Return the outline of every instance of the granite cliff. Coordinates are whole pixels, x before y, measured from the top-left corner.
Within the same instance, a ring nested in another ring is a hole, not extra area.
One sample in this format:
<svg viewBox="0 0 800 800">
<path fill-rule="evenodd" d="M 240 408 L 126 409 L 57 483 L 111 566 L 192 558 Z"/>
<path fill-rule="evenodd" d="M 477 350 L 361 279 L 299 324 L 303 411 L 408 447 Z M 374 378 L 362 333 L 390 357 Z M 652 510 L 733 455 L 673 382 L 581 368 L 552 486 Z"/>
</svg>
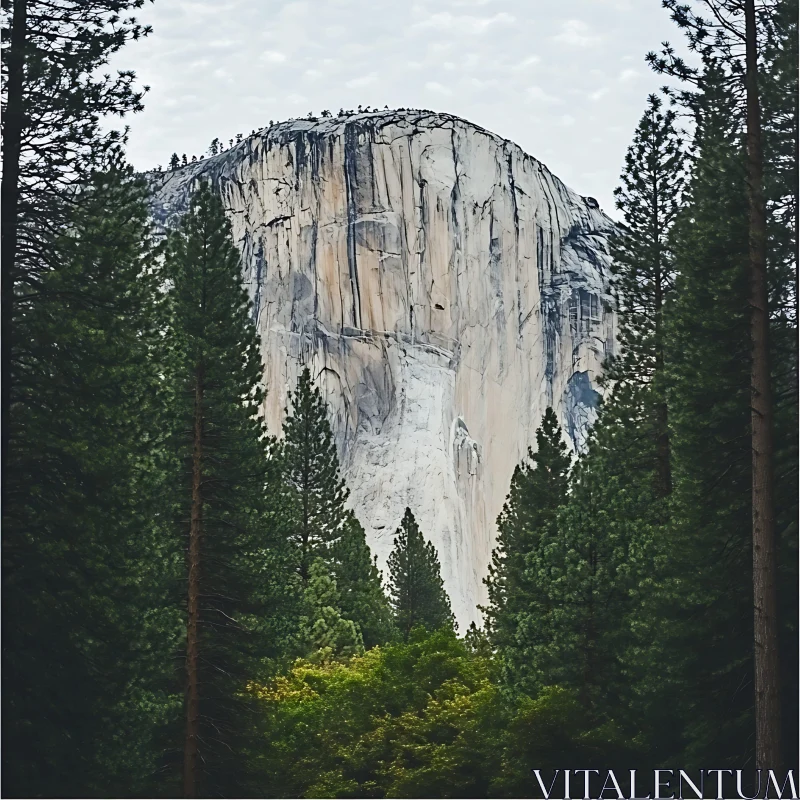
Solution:
<svg viewBox="0 0 800 800">
<path fill-rule="evenodd" d="M 483 585 L 500 512 L 515 465 L 523 458 L 547 405 L 553 405 L 574 448 L 581 448 L 598 399 L 596 381 L 603 358 L 613 346 L 615 318 L 609 307 L 607 238 L 614 225 L 593 200 L 570 191 L 544 165 L 512 143 L 454 116 L 420 111 L 389 111 L 318 120 L 291 120 L 258 132 L 224 153 L 167 173 L 151 173 L 154 217 L 168 227 L 184 209 L 195 179 L 210 178 L 221 194 L 237 240 L 261 338 L 267 395 L 263 411 L 271 431 L 279 432 L 287 400 L 301 366 L 307 363 L 327 398 L 351 501 L 383 565 L 405 506 L 409 506 L 439 552 L 445 583 L 462 630 L 479 616 L 475 606 L 486 599 Z"/>
</svg>

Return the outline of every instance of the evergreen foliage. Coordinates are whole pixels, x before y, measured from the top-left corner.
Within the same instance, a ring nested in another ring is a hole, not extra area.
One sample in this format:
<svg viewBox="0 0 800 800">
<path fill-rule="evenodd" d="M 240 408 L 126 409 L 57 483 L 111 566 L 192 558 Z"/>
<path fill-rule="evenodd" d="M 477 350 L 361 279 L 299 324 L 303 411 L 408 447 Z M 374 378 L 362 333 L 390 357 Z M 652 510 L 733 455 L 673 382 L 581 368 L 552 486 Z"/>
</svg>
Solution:
<svg viewBox="0 0 800 800">
<path fill-rule="evenodd" d="M 288 540 L 294 552 L 295 568 L 304 585 L 309 581 L 311 564 L 318 556 L 328 560 L 330 546 L 341 537 L 349 516 L 345 508 L 348 493 L 340 476 L 338 458 L 327 416 L 327 409 L 318 388 L 313 386 L 309 368 L 303 368 L 295 392 L 290 395 L 291 409 L 287 414 L 283 427 L 283 438 L 278 446 L 284 487 L 283 518 Z"/>
<path fill-rule="evenodd" d="M 635 132 L 633 142 L 627 151 L 621 186 L 615 191 L 617 206 L 624 215 L 622 233 L 612 239 L 612 285 L 619 315 L 618 354 L 608 360 L 603 378 L 605 384 L 616 385 L 617 397 L 626 392 L 628 403 L 635 396 L 645 404 L 641 411 L 651 418 L 652 436 L 657 442 L 657 471 L 658 493 L 663 497 L 670 493 L 672 485 L 667 403 L 664 394 L 663 377 L 665 353 L 664 310 L 673 288 L 674 272 L 668 237 L 680 207 L 685 182 L 684 167 L 686 156 L 680 135 L 675 128 L 676 112 L 672 109 L 662 112 L 662 100 L 655 95 L 649 95 L 647 108 Z"/>
<path fill-rule="evenodd" d="M 798 0 L 785 0 L 779 4 L 764 52 L 770 68 L 762 85 L 765 158 L 765 190 L 768 212 L 768 267 L 770 287 L 771 337 L 775 414 L 775 516 L 778 539 L 778 614 L 781 668 L 780 683 L 785 709 L 798 708 L 798 658 L 797 635 L 798 560 L 798 362 L 798 267 Z M 790 713 L 783 723 L 784 763 L 792 763 L 792 756 L 800 751 L 797 727 Z"/>
<path fill-rule="evenodd" d="M 340 610 L 341 603 L 336 581 L 331 577 L 327 566 L 322 559 L 318 558 L 311 564 L 309 580 L 304 591 L 304 601 L 306 613 L 300 620 L 300 640 L 302 649 L 308 653 L 308 660 L 315 663 L 323 663 L 333 659 L 356 655 L 363 653 L 363 640 L 358 626 L 350 619 L 344 618 Z"/>
<path fill-rule="evenodd" d="M 166 367 L 173 475 L 171 490 L 174 532 L 187 539 L 186 727 L 184 757 L 184 792 L 190 794 L 240 792 L 247 773 L 236 756 L 247 721 L 248 708 L 242 687 L 258 672 L 259 659 L 276 653 L 270 635 L 270 584 L 283 570 L 280 549 L 268 525 L 268 441 L 257 414 L 262 397 L 259 341 L 249 313 L 250 303 L 241 282 L 239 259 L 220 201 L 206 184 L 197 190 L 177 232 L 171 235 L 163 272 L 169 284 L 166 339 L 169 344 Z"/>
<path fill-rule="evenodd" d="M 664 2 L 678 26 L 685 32 L 691 48 L 702 54 L 702 68 L 688 68 L 667 44 L 660 59 L 651 53 L 648 58 L 658 71 L 673 75 L 698 88 L 681 92 L 679 98 L 690 108 L 697 110 L 707 96 L 709 74 L 728 91 L 728 105 L 738 121 L 744 154 L 748 244 L 746 304 L 749 330 L 751 542 L 752 551 L 754 687 L 755 762 L 762 769 L 781 761 L 780 637 L 778 600 L 781 579 L 777 556 L 781 545 L 776 523 L 781 490 L 776 481 L 775 420 L 776 416 L 774 348 L 776 299 L 779 309 L 785 306 L 785 297 L 776 296 L 774 234 L 778 218 L 770 202 L 771 176 L 779 171 L 765 161 L 765 147 L 779 155 L 773 135 L 781 125 L 764 121 L 764 100 L 769 104 L 779 98 L 781 93 L 769 90 L 779 60 L 780 42 L 787 29 L 786 14 L 793 10 L 791 1 L 760 5 L 753 0 L 704 0 L 712 16 L 702 17 L 699 9 L 670 0 Z M 790 116 L 797 99 L 772 107 L 773 113 L 782 105 Z M 783 129 L 786 145 L 797 138 L 795 130 Z M 785 285 L 783 296 L 791 295 L 791 288 Z M 796 227 L 796 217 L 787 227 Z M 786 50 L 796 50 L 796 42 Z"/>
<path fill-rule="evenodd" d="M 488 636 L 501 661 L 504 680 L 508 685 L 520 690 L 534 690 L 542 665 L 532 658 L 532 650 L 542 639 L 552 609 L 550 573 L 546 565 L 550 558 L 549 548 L 558 537 L 556 526 L 557 512 L 565 501 L 571 459 L 554 411 L 548 407 L 536 435 L 537 451 L 529 450 L 527 461 L 517 466 L 512 479 L 510 492 L 498 521 L 498 537 L 486 583 L 490 602 L 485 610 Z"/>
<path fill-rule="evenodd" d="M 102 119 L 141 110 L 144 92 L 135 87 L 135 73 L 123 69 L 112 76 L 101 71 L 111 58 L 127 42 L 147 35 L 151 30 L 123 14 L 142 7 L 144 0 L 67 0 L 57 3 L 46 0 L 16 0 L 3 3 L 3 12 L 9 12 L 8 27 L 4 27 L 2 118 L 3 158 L 1 201 L 0 205 L 2 292 L 2 471 L 7 473 L 10 425 L 8 415 L 12 403 L 24 402 L 15 389 L 18 366 L 30 359 L 27 339 L 16 331 L 16 320 L 42 297 L 40 280 L 44 273 L 55 267 L 62 251 L 56 242 L 71 219 L 71 208 L 75 187 L 88 180 L 93 171 L 101 168 L 125 137 L 118 131 L 103 131 Z"/>
<path fill-rule="evenodd" d="M 183 762 L 184 796 L 521 797 L 539 793 L 530 770 L 592 764 L 618 769 L 665 767 L 742 769 L 777 747 L 781 725 L 762 698 L 777 684 L 755 668 L 754 634 L 767 615 L 759 598 L 758 513 L 758 471 L 771 480 L 777 543 L 778 647 L 784 766 L 797 768 L 798 649 L 797 0 L 701 0 L 716 12 L 706 20 L 678 0 L 664 0 L 699 63 L 687 64 L 668 46 L 650 64 L 683 82 L 665 94 L 693 118 L 691 145 L 676 128 L 677 112 L 651 95 L 626 157 L 617 203 L 624 220 L 611 244 L 619 348 L 605 364 L 605 395 L 585 450 L 572 460 L 553 409 L 547 408 L 533 449 L 514 472 L 489 570 L 485 633 L 473 623 L 459 640 L 435 549 L 406 508 L 389 561 L 389 601 L 360 523 L 350 509 L 325 404 L 308 368 L 299 375 L 280 441 L 268 437 L 259 416 L 264 397 L 259 344 L 230 226 L 211 186 L 197 186 L 183 220 L 162 247 L 151 240 L 146 192 L 117 149 L 125 133 L 103 133 L 102 117 L 140 110 L 142 97 L 129 71 L 110 78 L 99 71 L 124 43 L 149 31 L 124 15 L 144 0 L 11 0 L 4 2 L 2 242 L 3 298 L 3 793 L 10 796 L 173 796 L 180 791 L 177 763 Z M 760 398 L 752 367 L 760 358 L 774 402 L 775 455 L 753 464 Z M 766 240 L 758 233 L 759 133 L 763 133 Z M 766 241 L 766 301 L 753 291 Z M 767 311 L 769 336 L 758 341 L 753 319 Z M 170 170 L 189 163 L 173 153 Z"/>
<path fill-rule="evenodd" d="M 327 565 L 328 577 L 338 586 L 336 612 L 355 625 L 367 648 L 388 641 L 395 635 L 391 612 L 382 585 L 381 576 L 371 556 L 362 527 L 351 511 L 345 508 L 348 493 L 341 478 L 338 457 L 328 418 L 328 409 L 318 388 L 313 386 L 310 371 L 305 367 L 299 376 L 296 391 L 290 394 L 291 407 L 287 412 L 276 461 L 281 474 L 280 509 L 280 526 L 298 578 L 305 588 L 311 580 L 311 565 L 320 559 Z M 297 613 L 307 618 L 308 614 L 298 606 Z"/>
<path fill-rule="evenodd" d="M 3 793 L 26 796 L 108 796 L 122 783 L 140 791 L 159 763 L 154 731 L 178 700 L 169 692 L 168 665 L 180 620 L 168 607 L 167 593 L 176 551 L 160 538 L 154 514 L 163 466 L 157 456 L 163 419 L 157 399 L 157 307 L 144 189 L 120 158 L 115 158 L 85 186 L 72 213 L 69 230 L 58 240 L 58 266 L 40 277 L 40 297 L 35 306 L 22 307 L 17 329 L 29 344 L 29 357 L 19 365 L 10 422 L 10 465 L 3 478 L 7 494 L 3 509 Z"/>
<path fill-rule="evenodd" d="M 638 750 L 612 726 L 592 727 L 573 693 L 559 688 L 548 689 L 535 699 L 525 698 L 519 705 L 507 705 L 492 677 L 492 661 L 471 651 L 446 628 L 429 635 L 418 627 L 407 642 L 374 649 L 346 663 L 315 665 L 299 661 L 290 672 L 252 690 L 259 696 L 268 725 L 260 766 L 263 776 L 260 796 L 277 797 L 540 797 L 530 764 L 538 764 L 543 771 L 556 768 L 559 763 L 633 763 Z"/>
<path fill-rule="evenodd" d="M 647 108 L 635 132 L 633 141 L 626 154 L 624 170 L 621 177 L 622 185 L 615 190 L 617 206 L 624 216 L 624 225 L 620 234 L 614 239 L 612 270 L 614 291 L 619 315 L 618 345 L 620 353 L 607 367 L 604 378 L 609 381 L 652 382 L 655 374 L 663 364 L 663 309 L 673 287 L 674 272 L 669 253 L 668 234 L 680 208 L 684 182 L 685 147 L 675 127 L 676 113 L 672 108 L 662 112 L 662 99 L 655 95 L 649 95 Z"/>
<path fill-rule="evenodd" d="M 406 508 L 403 518 L 397 531 L 393 549 L 388 561 L 390 576 L 390 593 L 395 623 L 404 641 L 408 641 L 413 629 L 418 625 L 432 632 L 441 628 L 453 630 L 455 625 L 449 599 L 443 585 L 437 553 L 431 542 L 426 542 L 410 509 Z"/>
<path fill-rule="evenodd" d="M 382 586 L 382 575 L 376 564 L 377 557 L 372 557 L 363 528 L 351 512 L 345 523 L 342 536 L 332 546 L 330 550 L 333 572 L 339 592 L 339 606 L 344 617 L 357 625 L 363 637 L 364 646 L 368 648 L 390 642 L 397 636 L 390 605 Z"/>
</svg>

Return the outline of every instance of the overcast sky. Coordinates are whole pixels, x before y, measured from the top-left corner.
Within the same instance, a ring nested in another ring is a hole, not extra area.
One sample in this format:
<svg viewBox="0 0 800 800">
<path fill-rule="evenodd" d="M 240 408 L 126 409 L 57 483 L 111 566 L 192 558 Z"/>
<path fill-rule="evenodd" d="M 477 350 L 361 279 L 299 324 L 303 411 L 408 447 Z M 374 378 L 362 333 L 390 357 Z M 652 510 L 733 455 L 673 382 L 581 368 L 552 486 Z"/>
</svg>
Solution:
<svg viewBox="0 0 800 800">
<path fill-rule="evenodd" d="M 648 96 L 665 82 L 644 64 L 644 54 L 667 39 L 678 45 L 681 37 L 658 0 L 273 0 L 158 0 L 141 11 L 138 17 L 155 28 L 147 39 L 124 47 L 112 66 L 136 70 L 141 83 L 151 85 L 144 112 L 131 118 L 130 159 L 139 170 L 166 164 L 172 152 L 201 155 L 215 136 L 225 141 L 278 120 L 355 106 L 427 108 L 461 116 L 519 144 L 580 194 L 595 196 L 606 211 L 613 211 L 613 192 L 632 133 Z"/>
</svg>

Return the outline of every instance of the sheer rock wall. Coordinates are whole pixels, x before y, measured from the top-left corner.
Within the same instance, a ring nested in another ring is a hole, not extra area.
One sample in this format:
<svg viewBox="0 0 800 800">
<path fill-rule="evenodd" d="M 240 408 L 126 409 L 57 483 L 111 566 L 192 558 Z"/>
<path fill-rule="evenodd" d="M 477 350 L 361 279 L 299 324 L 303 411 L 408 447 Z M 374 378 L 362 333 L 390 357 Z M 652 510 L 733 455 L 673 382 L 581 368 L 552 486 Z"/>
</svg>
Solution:
<svg viewBox="0 0 800 800">
<path fill-rule="evenodd" d="M 485 601 L 485 577 L 500 513 L 514 468 L 535 441 L 535 431 L 548 404 L 556 409 L 572 446 L 581 448 L 598 398 L 596 381 L 604 355 L 613 347 L 615 317 L 609 309 L 607 238 L 614 226 L 593 201 L 568 190 L 545 166 L 512 143 L 459 118 L 428 112 L 384 112 L 318 120 L 292 120 L 261 131 L 225 152 L 171 172 L 151 174 L 154 217 L 170 227 L 185 208 L 195 179 L 210 177 L 221 194 L 243 257 L 243 268 L 261 338 L 267 394 L 263 410 L 270 429 L 279 433 L 288 397 L 303 364 L 309 365 L 332 410 L 332 421 L 350 499 L 383 566 L 405 507 L 410 507 L 439 552 L 445 584 L 462 631 L 480 616 L 475 606 Z"/>
</svg>

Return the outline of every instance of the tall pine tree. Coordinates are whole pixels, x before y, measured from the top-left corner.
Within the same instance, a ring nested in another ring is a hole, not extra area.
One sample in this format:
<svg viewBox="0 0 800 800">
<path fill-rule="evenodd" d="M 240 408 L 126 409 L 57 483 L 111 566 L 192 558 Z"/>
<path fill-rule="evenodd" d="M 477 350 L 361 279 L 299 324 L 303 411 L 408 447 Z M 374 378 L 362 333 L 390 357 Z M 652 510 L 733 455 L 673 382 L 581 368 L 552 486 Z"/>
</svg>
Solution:
<svg viewBox="0 0 800 800">
<path fill-rule="evenodd" d="M 342 536 L 348 514 L 345 508 L 348 493 L 340 476 L 338 458 L 327 414 L 327 409 L 318 388 L 313 386 L 310 371 L 306 366 L 301 372 L 295 392 L 291 394 L 291 413 L 287 413 L 283 428 L 283 438 L 278 446 L 284 489 L 284 524 L 295 555 L 296 569 L 304 585 L 309 581 L 311 564 L 318 557 L 329 558 L 329 547 Z"/>
<path fill-rule="evenodd" d="M 32 358 L 26 351 L 28 340 L 16 331 L 17 318 L 42 297 L 41 276 L 56 265 L 62 251 L 55 243 L 70 219 L 75 186 L 87 180 L 125 136 L 118 131 L 103 131 L 102 118 L 141 110 L 144 91 L 136 90 L 134 72 L 123 70 L 113 75 L 101 73 L 111 57 L 127 42 L 149 34 L 150 28 L 123 14 L 142 7 L 144 0 L 67 0 L 56 4 L 47 0 L 4 0 L 2 125 L 3 161 L 0 211 L 2 291 L 2 433 L 2 474 L 7 475 L 10 427 L 8 416 L 11 405 L 25 400 L 15 389 L 18 367 Z"/>
<path fill-rule="evenodd" d="M 647 108 L 637 128 L 626 156 L 621 186 L 615 191 L 617 208 L 624 214 L 622 232 L 612 240 L 612 283 L 617 304 L 619 323 L 618 339 L 619 355 L 610 359 L 604 371 L 604 382 L 650 389 L 634 394 L 649 406 L 647 412 L 652 419 L 652 435 L 657 444 L 657 470 L 658 492 L 663 497 L 671 492 L 671 471 L 667 405 L 663 385 L 664 355 L 664 308 L 673 286 L 674 272 L 668 246 L 668 235 L 679 209 L 684 182 L 685 153 L 679 133 L 675 129 L 676 112 L 671 109 L 662 112 L 662 100 L 655 95 L 649 95 Z"/>
<path fill-rule="evenodd" d="M 381 576 L 372 559 L 363 529 L 351 510 L 345 506 L 349 494 L 341 477 L 338 457 L 328 417 L 328 410 L 319 389 L 313 386 L 310 370 L 306 367 L 301 372 L 283 428 L 284 435 L 278 446 L 278 461 L 282 475 L 281 526 L 288 543 L 295 570 L 303 586 L 307 588 L 311 575 L 311 565 L 319 558 L 327 565 L 330 579 L 336 582 L 341 615 L 357 625 L 367 648 L 388 641 L 394 636 L 390 610 L 381 582 Z M 300 613 L 307 617 L 310 612 L 307 608 Z"/>
<path fill-rule="evenodd" d="M 548 407 L 536 435 L 537 451 L 529 450 L 527 460 L 515 468 L 508 497 L 498 521 L 498 537 L 486 583 L 489 596 L 489 605 L 484 609 L 489 640 L 498 652 L 505 684 L 516 689 L 532 691 L 536 683 L 535 668 L 530 659 L 530 637 L 541 639 L 544 633 L 545 618 L 551 612 L 551 603 L 548 597 L 549 587 L 536 579 L 531 568 L 534 559 L 540 559 L 550 541 L 557 537 L 556 522 L 558 510 L 565 503 L 571 459 L 554 411 Z"/>
<path fill-rule="evenodd" d="M 169 283 L 167 338 L 171 345 L 165 372 L 172 422 L 171 450 L 176 467 L 173 488 L 175 530 L 186 537 L 185 601 L 186 614 L 183 790 L 186 797 L 242 792 L 248 776 L 239 756 L 248 727 L 249 703 L 244 688 L 257 672 L 260 658 L 274 654 L 274 646 L 265 635 L 263 619 L 270 617 L 267 586 L 282 573 L 278 550 L 267 525 L 268 441 L 257 413 L 262 397 L 259 341 L 250 316 L 248 297 L 242 286 L 239 259 L 221 203 L 207 184 L 196 190 L 178 231 L 171 235 L 163 272 Z"/>
<path fill-rule="evenodd" d="M 776 499 L 779 495 L 775 481 L 775 399 L 772 357 L 774 310 L 770 307 L 771 295 L 770 235 L 768 187 L 765 183 L 765 127 L 762 109 L 770 66 L 767 58 L 772 33 L 781 26 L 780 11 L 787 3 L 757 5 L 754 0 L 704 0 L 710 15 L 702 16 L 702 5 L 698 10 L 675 0 L 665 0 L 664 6 L 671 10 L 673 19 L 686 34 L 691 49 L 701 53 L 704 69 L 689 68 L 667 45 L 660 59 L 651 53 L 648 58 L 657 70 L 673 75 L 704 90 L 709 66 L 722 75 L 730 90 L 731 109 L 737 116 L 744 141 L 748 244 L 748 267 L 745 299 L 748 307 L 750 386 L 750 411 L 752 578 L 753 583 L 756 761 L 760 768 L 777 766 L 781 762 L 780 671 L 777 608 L 779 574 L 776 529 Z M 691 91 L 680 94 L 691 102 Z"/>
<path fill-rule="evenodd" d="M 163 417 L 157 400 L 158 350 L 157 284 L 154 276 L 145 189 L 117 156 L 80 191 L 65 233 L 58 241 L 57 267 L 41 276 L 38 303 L 20 307 L 16 330 L 28 343 L 29 357 L 19 364 L 8 432 L 12 441 L 3 510 L 3 793 L 24 796 L 106 796 L 119 793 L 121 786 L 147 794 L 147 776 L 155 773 L 160 755 L 156 731 L 179 698 L 169 692 L 169 665 L 180 617 L 168 607 L 175 551 L 160 535 L 158 516 Z"/>
<path fill-rule="evenodd" d="M 390 593 L 396 626 L 406 642 L 414 626 L 421 626 L 430 631 L 442 628 L 453 630 L 455 624 L 449 600 L 442 581 L 438 556 L 432 543 L 425 540 L 410 509 L 406 508 L 400 526 L 397 530 L 394 546 L 388 561 L 390 576 Z"/>
<path fill-rule="evenodd" d="M 667 395 L 672 417 L 675 484 L 671 507 L 669 551 L 649 599 L 660 638 L 651 640 L 651 674 L 660 662 L 663 678 L 652 686 L 654 706 L 671 697 L 682 719 L 683 762 L 744 763 L 752 754 L 752 588 L 750 504 L 749 381 L 749 344 L 747 314 L 747 207 L 741 112 L 723 71 L 712 61 L 706 65 L 700 92 L 693 101 L 696 114 L 695 157 L 686 205 L 671 232 L 677 272 L 676 291 L 667 313 Z"/>
<path fill-rule="evenodd" d="M 350 512 L 346 521 L 341 538 L 332 545 L 330 552 L 334 576 L 338 587 L 342 616 L 358 625 L 366 648 L 384 644 L 393 640 L 396 634 L 390 605 L 382 586 L 382 576 L 370 551 L 363 528 L 355 516 Z"/>
</svg>

